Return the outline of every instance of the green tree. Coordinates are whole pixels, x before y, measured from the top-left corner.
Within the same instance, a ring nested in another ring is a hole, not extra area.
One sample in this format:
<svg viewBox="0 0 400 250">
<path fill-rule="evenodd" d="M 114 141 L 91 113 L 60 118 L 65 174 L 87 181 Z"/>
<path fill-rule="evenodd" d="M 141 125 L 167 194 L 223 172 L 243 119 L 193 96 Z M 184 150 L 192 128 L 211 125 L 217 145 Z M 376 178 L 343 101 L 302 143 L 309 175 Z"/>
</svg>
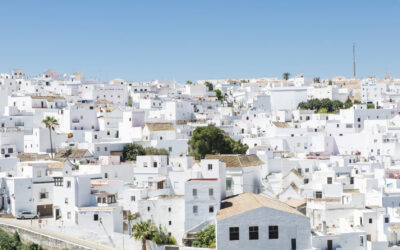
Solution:
<svg viewBox="0 0 400 250">
<path fill-rule="evenodd" d="M 222 90 L 216 89 L 213 91 L 215 92 L 218 99 L 218 100 L 222 102 L 224 99 L 224 97 L 221 91 Z"/>
<path fill-rule="evenodd" d="M 328 85 L 332 85 L 333 84 L 332 80 L 329 80 Z"/>
<path fill-rule="evenodd" d="M 297 108 L 300 109 L 305 110 L 310 109 L 309 106 L 308 102 L 301 102 L 299 103 Z"/>
<path fill-rule="evenodd" d="M 324 108 L 320 108 L 317 112 L 318 113 L 328 113 L 328 109 Z"/>
<path fill-rule="evenodd" d="M 239 141 L 236 141 L 231 138 L 222 130 L 216 127 L 212 126 L 208 126 L 206 127 L 198 127 L 193 131 L 193 135 L 188 143 L 192 151 L 191 155 L 193 155 L 198 159 L 203 158 L 207 154 L 245 154 L 249 146 L 243 144 Z"/>
<path fill-rule="evenodd" d="M 132 107 L 132 105 L 133 101 L 131 96 L 128 96 L 128 104 L 126 104 L 130 107 Z"/>
<path fill-rule="evenodd" d="M 320 77 L 315 77 L 314 79 L 313 77 L 313 82 L 316 83 L 320 83 Z"/>
<path fill-rule="evenodd" d="M 337 100 L 334 100 L 332 103 L 332 107 L 334 111 L 338 111 L 344 107 L 344 105 L 341 101 Z"/>
<path fill-rule="evenodd" d="M 55 126 L 59 125 L 58 121 L 53 117 L 49 116 L 45 116 L 47 117 L 41 122 L 48 128 L 50 137 L 50 150 L 51 158 L 53 158 L 53 152 L 52 135 L 52 131 L 54 131 L 55 127 Z"/>
<path fill-rule="evenodd" d="M 291 74 L 289 72 L 285 72 L 284 74 L 283 72 L 283 79 L 287 81 L 289 78 Z"/>
<path fill-rule="evenodd" d="M 131 161 L 135 161 L 137 156 L 144 155 L 146 154 L 145 150 L 141 145 L 137 144 L 128 144 L 124 146 L 122 157 L 123 155 L 123 160 Z"/>
<path fill-rule="evenodd" d="M 192 84 L 194 83 L 190 80 L 188 80 L 187 79 L 186 84 Z"/>
<path fill-rule="evenodd" d="M 372 103 L 368 103 L 367 105 L 367 109 L 375 109 L 375 105 Z"/>
<path fill-rule="evenodd" d="M 167 155 L 168 157 L 169 153 L 168 150 L 164 149 L 166 148 L 157 149 L 159 148 L 150 147 L 146 147 L 145 150 L 145 155 Z"/>
<path fill-rule="evenodd" d="M 349 97 L 344 104 L 344 108 L 347 109 L 353 106 L 353 103 Z"/>
<path fill-rule="evenodd" d="M 213 91 L 213 84 L 207 81 L 203 84 L 207 85 L 205 86 L 209 88 L 208 89 L 209 91 Z"/>
<path fill-rule="evenodd" d="M 213 224 L 214 225 L 210 225 L 203 230 L 196 234 L 195 238 L 192 245 L 194 247 L 208 248 L 212 248 L 215 247 L 216 242 L 215 229 L 215 225 Z"/>
<path fill-rule="evenodd" d="M 321 100 L 321 104 L 320 108 L 324 108 L 328 111 L 326 112 L 332 112 L 333 110 L 333 104 L 331 100 L 327 98 L 325 98 Z"/>
<path fill-rule="evenodd" d="M 146 221 L 143 221 L 139 222 L 133 226 L 133 231 L 132 236 L 137 240 L 141 240 L 142 242 L 142 250 L 146 250 L 146 240 L 150 240 L 153 238 L 154 234 L 157 230 L 157 228 L 151 223 Z"/>
<path fill-rule="evenodd" d="M 154 233 L 151 239 L 151 240 L 160 245 L 176 245 L 176 239 L 168 234 L 165 229 L 162 228 L 160 224 L 159 227 Z"/>
<path fill-rule="evenodd" d="M 307 102 L 309 103 L 308 107 L 309 105 L 309 109 L 314 110 L 319 110 L 317 109 L 321 108 L 321 100 L 319 99 L 311 99 Z"/>
</svg>

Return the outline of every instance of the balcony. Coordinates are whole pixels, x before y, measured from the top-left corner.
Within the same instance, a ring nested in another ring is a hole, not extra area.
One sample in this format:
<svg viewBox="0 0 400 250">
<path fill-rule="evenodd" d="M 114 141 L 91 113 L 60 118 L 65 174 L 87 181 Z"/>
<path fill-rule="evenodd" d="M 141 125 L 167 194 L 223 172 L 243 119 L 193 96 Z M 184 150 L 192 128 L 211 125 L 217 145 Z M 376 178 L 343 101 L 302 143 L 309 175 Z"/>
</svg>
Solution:
<svg viewBox="0 0 400 250">
<path fill-rule="evenodd" d="M 74 118 L 76 119 L 72 119 L 72 123 L 79 123 L 80 121 L 81 120 Z"/>
</svg>

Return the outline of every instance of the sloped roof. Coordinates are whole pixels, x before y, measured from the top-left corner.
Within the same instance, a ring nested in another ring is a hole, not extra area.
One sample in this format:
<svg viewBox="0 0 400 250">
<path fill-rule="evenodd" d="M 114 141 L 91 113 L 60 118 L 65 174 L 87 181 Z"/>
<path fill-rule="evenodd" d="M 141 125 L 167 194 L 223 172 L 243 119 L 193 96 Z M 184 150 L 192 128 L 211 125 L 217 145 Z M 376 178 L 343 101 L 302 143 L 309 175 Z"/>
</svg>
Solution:
<svg viewBox="0 0 400 250">
<path fill-rule="evenodd" d="M 291 207 L 296 208 L 300 207 L 306 204 L 306 202 L 307 201 L 298 199 L 292 198 L 291 198 L 288 200 L 284 202 Z"/>
<path fill-rule="evenodd" d="M 272 122 L 273 125 L 278 128 L 290 128 L 292 127 L 289 123 L 285 122 Z"/>
<path fill-rule="evenodd" d="M 49 170 L 50 169 L 60 169 L 64 167 L 65 163 L 66 162 L 55 162 L 48 165 Z"/>
<path fill-rule="evenodd" d="M 56 100 L 65 100 L 65 98 L 64 97 L 56 96 L 31 96 L 31 99 L 45 99 L 49 102 L 54 102 Z"/>
<path fill-rule="evenodd" d="M 61 149 L 56 153 L 55 158 L 81 158 L 89 151 L 86 149 Z"/>
<path fill-rule="evenodd" d="M 234 168 L 239 167 L 244 167 L 259 166 L 264 164 L 264 162 L 260 160 L 258 156 L 254 154 L 247 155 L 231 154 L 223 154 L 221 155 L 207 155 L 206 154 L 205 159 L 216 159 L 226 164 L 226 167 Z"/>
<path fill-rule="evenodd" d="M 293 168 L 289 171 L 287 171 L 289 172 L 282 177 L 285 178 L 288 176 L 289 176 L 290 173 L 292 173 L 299 177 L 303 177 L 302 176 L 296 169 Z"/>
<path fill-rule="evenodd" d="M 49 159 L 49 156 L 47 154 L 43 155 L 41 155 L 34 153 L 22 153 L 17 156 L 20 160 L 21 162 L 28 161 L 45 160 Z"/>
<path fill-rule="evenodd" d="M 231 217 L 237 215 L 256 209 L 263 207 L 265 207 L 277 210 L 302 216 L 305 216 L 295 209 L 284 203 L 277 200 L 274 200 L 261 195 L 250 193 L 243 193 L 238 195 L 230 197 L 226 199 L 221 202 L 221 210 L 218 211 L 217 216 L 218 221 L 226 219 Z"/>
<path fill-rule="evenodd" d="M 146 123 L 146 127 L 151 131 L 173 131 L 175 130 L 173 124 L 171 123 Z"/>
</svg>

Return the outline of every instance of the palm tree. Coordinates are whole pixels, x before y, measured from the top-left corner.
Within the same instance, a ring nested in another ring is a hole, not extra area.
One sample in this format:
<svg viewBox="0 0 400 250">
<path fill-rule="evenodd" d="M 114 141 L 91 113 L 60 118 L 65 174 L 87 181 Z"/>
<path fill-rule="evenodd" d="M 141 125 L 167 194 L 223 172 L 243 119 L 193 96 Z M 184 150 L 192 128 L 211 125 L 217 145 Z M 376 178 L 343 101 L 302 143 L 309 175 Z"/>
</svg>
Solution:
<svg viewBox="0 0 400 250">
<path fill-rule="evenodd" d="M 291 74 L 289 72 L 285 72 L 284 74 L 283 72 L 283 79 L 287 81 L 289 78 Z"/>
<path fill-rule="evenodd" d="M 49 129 L 50 141 L 51 158 L 53 158 L 53 150 L 52 139 L 52 135 L 51 131 L 55 129 L 55 126 L 59 125 L 58 121 L 53 117 L 47 116 L 46 117 L 42 122 L 46 127 L 47 128 Z"/>
<path fill-rule="evenodd" d="M 142 242 L 142 250 L 146 250 L 146 240 L 151 240 L 154 235 L 154 234 L 157 230 L 157 229 L 152 223 L 144 221 L 140 221 L 142 222 L 139 222 L 133 226 L 133 232 L 132 236 L 137 240 L 141 240 Z"/>
</svg>

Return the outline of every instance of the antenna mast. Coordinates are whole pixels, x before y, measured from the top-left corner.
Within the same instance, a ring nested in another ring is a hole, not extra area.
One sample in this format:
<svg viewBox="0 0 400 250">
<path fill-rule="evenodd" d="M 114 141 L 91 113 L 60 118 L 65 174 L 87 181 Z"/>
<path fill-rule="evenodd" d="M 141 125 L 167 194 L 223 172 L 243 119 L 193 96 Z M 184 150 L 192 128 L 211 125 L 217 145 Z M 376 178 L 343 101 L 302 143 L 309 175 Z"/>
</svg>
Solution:
<svg viewBox="0 0 400 250">
<path fill-rule="evenodd" d="M 356 65 L 355 50 L 355 43 L 353 43 L 353 77 L 356 78 Z"/>
</svg>

